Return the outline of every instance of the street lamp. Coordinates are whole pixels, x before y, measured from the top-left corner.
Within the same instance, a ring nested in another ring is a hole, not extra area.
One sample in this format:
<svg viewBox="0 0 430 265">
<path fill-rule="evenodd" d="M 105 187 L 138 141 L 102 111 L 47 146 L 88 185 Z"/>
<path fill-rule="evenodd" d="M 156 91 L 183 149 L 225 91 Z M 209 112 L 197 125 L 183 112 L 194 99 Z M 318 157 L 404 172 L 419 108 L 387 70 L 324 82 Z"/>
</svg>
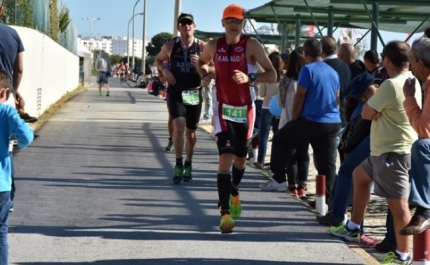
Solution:
<svg viewBox="0 0 430 265">
<path fill-rule="evenodd" d="M 133 8 L 133 15 L 132 19 L 133 17 L 132 32 L 132 37 L 133 41 L 132 46 L 132 67 L 135 68 L 135 57 L 134 53 L 135 47 L 134 49 L 135 37 L 135 22 L 134 24 L 135 10 L 136 6 L 140 1 L 141 0 L 137 0 Z"/>
<path fill-rule="evenodd" d="M 127 63 L 128 67 L 130 67 L 129 60 L 129 30 L 130 24 L 133 19 L 134 22 L 134 17 L 140 15 L 144 15 L 144 13 L 142 12 L 137 14 L 136 14 L 131 18 L 130 19 L 128 23 L 127 36 Z M 134 49 L 134 37 L 133 39 L 133 51 Z"/>
<path fill-rule="evenodd" d="M 90 40 L 93 36 L 92 35 L 92 24 L 95 20 L 96 21 L 100 20 L 100 18 L 94 18 L 90 19 L 89 17 L 85 18 L 82 18 L 82 20 L 88 20 L 90 23 Z"/>
<path fill-rule="evenodd" d="M 147 13 L 146 8 L 147 4 L 147 0 L 144 0 L 144 5 L 143 12 L 145 13 L 143 21 L 143 36 L 142 59 L 141 68 L 143 73 L 145 73 L 145 67 L 146 51 L 146 47 L 145 43 L 146 39 L 146 16 Z"/>
</svg>

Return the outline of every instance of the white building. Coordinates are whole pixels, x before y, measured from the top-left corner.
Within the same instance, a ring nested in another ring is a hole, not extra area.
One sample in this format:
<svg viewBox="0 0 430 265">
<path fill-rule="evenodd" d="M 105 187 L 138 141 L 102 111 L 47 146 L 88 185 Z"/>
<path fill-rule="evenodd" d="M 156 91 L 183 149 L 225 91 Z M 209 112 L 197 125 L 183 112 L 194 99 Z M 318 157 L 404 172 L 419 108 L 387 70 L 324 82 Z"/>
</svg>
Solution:
<svg viewBox="0 0 430 265">
<path fill-rule="evenodd" d="M 78 43 L 86 48 L 91 51 L 98 50 L 104 50 L 107 54 L 112 54 L 112 42 L 110 38 L 97 38 L 99 39 L 93 38 L 78 38 Z"/>
<path fill-rule="evenodd" d="M 91 51 L 96 50 L 105 50 L 108 54 L 112 55 L 127 56 L 127 37 L 103 37 L 101 38 L 78 38 L 78 43 L 82 45 Z M 134 56 L 137 57 L 142 58 L 142 39 L 134 39 Z M 128 50 L 129 56 L 132 56 L 133 52 L 132 53 L 133 39 L 129 37 L 128 46 Z M 151 39 L 152 38 L 146 38 L 145 45 L 147 46 Z"/>
</svg>

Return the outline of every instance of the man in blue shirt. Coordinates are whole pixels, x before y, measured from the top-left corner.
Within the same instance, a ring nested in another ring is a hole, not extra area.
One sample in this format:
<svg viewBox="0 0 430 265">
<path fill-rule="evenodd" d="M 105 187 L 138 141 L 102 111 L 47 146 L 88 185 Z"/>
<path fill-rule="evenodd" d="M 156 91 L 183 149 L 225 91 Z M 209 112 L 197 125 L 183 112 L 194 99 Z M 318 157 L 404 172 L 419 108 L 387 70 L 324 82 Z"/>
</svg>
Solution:
<svg viewBox="0 0 430 265">
<path fill-rule="evenodd" d="M 314 152 L 314 156 L 318 163 L 318 174 L 326 176 L 326 200 L 330 201 L 335 178 L 336 164 L 336 160 L 333 155 L 336 150 L 336 137 L 341 125 L 339 109 L 340 83 L 338 74 L 332 67 L 323 62 L 321 57 L 322 49 L 320 41 L 313 39 L 308 39 L 303 46 L 303 55 L 307 63 L 301 70 L 297 85 L 297 91 L 294 99 L 293 110 L 293 120 L 280 129 L 273 137 L 271 160 L 271 170 L 273 174 L 272 186 L 280 185 L 280 183 L 276 183 L 276 179 L 285 179 L 285 169 L 288 157 L 290 157 L 289 151 L 307 142 L 311 144 Z"/>
</svg>

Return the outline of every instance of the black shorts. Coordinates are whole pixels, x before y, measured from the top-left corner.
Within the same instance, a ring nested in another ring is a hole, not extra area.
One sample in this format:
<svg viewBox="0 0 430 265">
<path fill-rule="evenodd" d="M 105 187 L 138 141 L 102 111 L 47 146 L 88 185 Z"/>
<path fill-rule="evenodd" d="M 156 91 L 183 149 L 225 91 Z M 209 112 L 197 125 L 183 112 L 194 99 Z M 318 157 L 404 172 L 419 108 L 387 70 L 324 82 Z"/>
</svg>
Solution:
<svg viewBox="0 0 430 265">
<path fill-rule="evenodd" d="M 246 157 L 251 140 L 247 137 L 249 130 L 249 123 L 238 123 L 230 121 L 226 121 L 227 125 L 227 131 L 222 131 L 216 134 L 216 140 L 219 152 L 219 156 L 226 153 L 233 154 L 240 158 Z"/>
<path fill-rule="evenodd" d="M 201 89 L 198 90 L 200 99 L 199 104 L 195 105 L 189 105 L 183 104 L 182 99 L 182 91 L 175 90 L 171 89 L 169 93 L 169 113 L 173 120 L 180 117 L 185 117 L 186 121 L 186 128 L 192 130 L 196 130 L 198 126 L 200 118 L 202 107 L 202 94 Z"/>
</svg>

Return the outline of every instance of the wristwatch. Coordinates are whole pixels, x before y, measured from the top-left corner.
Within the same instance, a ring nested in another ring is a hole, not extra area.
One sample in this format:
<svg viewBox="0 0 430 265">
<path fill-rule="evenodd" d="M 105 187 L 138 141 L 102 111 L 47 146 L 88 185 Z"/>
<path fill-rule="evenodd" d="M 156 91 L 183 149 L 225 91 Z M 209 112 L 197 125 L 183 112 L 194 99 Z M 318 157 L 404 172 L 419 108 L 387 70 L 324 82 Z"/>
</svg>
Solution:
<svg viewBox="0 0 430 265">
<path fill-rule="evenodd" d="M 255 73 L 249 73 L 248 76 L 250 80 L 250 82 L 254 82 L 255 81 L 257 77 Z"/>
</svg>

